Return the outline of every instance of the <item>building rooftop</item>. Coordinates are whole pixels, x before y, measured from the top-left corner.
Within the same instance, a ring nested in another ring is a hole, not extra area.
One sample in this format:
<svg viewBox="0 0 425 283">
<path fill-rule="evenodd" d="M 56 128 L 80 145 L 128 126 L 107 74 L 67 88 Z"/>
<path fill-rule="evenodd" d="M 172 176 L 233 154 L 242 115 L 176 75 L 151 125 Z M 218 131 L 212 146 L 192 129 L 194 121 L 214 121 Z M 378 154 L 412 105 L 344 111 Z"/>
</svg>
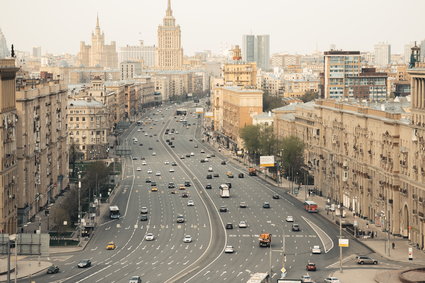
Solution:
<svg viewBox="0 0 425 283">
<path fill-rule="evenodd" d="M 69 99 L 68 104 L 70 107 L 86 107 L 101 108 L 105 106 L 104 104 L 98 101 L 94 100 L 70 100 Z"/>
<path fill-rule="evenodd" d="M 261 92 L 261 93 L 264 91 L 257 89 L 253 89 L 243 88 L 235 86 L 225 86 L 222 88 L 232 91 L 242 93 L 257 93 Z"/>
</svg>

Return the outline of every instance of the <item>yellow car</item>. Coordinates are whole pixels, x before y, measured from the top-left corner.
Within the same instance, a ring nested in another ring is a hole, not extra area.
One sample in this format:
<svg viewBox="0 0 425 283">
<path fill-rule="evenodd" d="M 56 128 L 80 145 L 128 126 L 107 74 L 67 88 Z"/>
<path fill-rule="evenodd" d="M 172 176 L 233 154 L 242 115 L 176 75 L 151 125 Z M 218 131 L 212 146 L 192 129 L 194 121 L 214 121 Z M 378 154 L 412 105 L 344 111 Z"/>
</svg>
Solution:
<svg viewBox="0 0 425 283">
<path fill-rule="evenodd" d="M 179 186 L 179 190 L 185 190 L 186 188 L 187 187 L 183 184 L 180 184 Z"/>
<path fill-rule="evenodd" d="M 233 173 L 231 171 L 227 171 L 226 174 L 229 178 L 233 178 Z"/>
<path fill-rule="evenodd" d="M 116 246 L 114 242 L 109 242 L 106 247 L 107 250 L 112 250 L 116 249 Z"/>
<path fill-rule="evenodd" d="M 154 192 L 158 191 L 158 188 L 154 186 L 154 187 L 151 188 L 151 191 Z"/>
</svg>

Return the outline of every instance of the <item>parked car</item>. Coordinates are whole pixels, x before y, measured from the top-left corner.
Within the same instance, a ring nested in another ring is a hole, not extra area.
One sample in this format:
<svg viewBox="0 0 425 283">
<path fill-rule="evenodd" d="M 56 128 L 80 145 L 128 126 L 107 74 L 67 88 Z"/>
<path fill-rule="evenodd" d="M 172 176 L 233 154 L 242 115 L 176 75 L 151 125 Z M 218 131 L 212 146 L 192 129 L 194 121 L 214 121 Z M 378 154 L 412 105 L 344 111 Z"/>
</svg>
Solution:
<svg viewBox="0 0 425 283">
<path fill-rule="evenodd" d="M 340 280 L 338 278 L 334 277 L 329 277 L 325 278 L 324 282 L 327 283 L 340 283 Z"/>
<path fill-rule="evenodd" d="M 374 265 L 378 264 L 378 261 L 370 257 L 366 256 L 358 256 L 357 259 L 357 264 L 374 264 Z"/>
<path fill-rule="evenodd" d="M 59 271 L 59 267 L 56 265 L 51 265 L 47 270 L 47 274 L 51 274 L 58 273 Z"/>
</svg>

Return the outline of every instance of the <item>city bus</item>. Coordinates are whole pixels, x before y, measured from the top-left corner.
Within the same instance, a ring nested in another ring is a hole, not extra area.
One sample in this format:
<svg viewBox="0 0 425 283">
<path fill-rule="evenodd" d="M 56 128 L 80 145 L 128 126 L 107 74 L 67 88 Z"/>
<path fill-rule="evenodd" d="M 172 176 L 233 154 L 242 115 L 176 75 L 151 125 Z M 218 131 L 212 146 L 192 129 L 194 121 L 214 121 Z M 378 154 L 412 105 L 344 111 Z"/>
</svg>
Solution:
<svg viewBox="0 0 425 283">
<path fill-rule="evenodd" d="M 313 213 L 318 212 L 318 205 L 313 201 L 305 201 L 304 204 L 304 209 L 308 212 L 309 212 Z"/>
<path fill-rule="evenodd" d="M 119 219 L 120 217 L 120 212 L 118 206 L 114 205 L 110 205 L 112 206 L 109 206 L 109 215 L 110 219 Z"/>
</svg>

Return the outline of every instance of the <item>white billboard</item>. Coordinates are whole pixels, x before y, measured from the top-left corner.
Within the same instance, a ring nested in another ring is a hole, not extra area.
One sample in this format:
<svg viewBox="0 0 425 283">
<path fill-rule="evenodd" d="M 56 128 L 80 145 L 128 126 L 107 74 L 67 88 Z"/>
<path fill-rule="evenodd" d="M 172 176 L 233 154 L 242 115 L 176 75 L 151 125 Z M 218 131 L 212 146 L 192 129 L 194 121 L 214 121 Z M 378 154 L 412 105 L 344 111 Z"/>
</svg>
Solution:
<svg viewBox="0 0 425 283">
<path fill-rule="evenodd" d="M 205 116 L 204 114 L 205 118 L 213 118 L 213 112 L 205 112 Z"/>
<path fill-rule="evenodd" d="M 195 112 L 198 114 L 200 114 L 204 113 L 204 109 L 202 108 L 195 108 Z"/>
<path fill-rule="evenodd" d="M 263 167 L 274 167 L 275 165 L 275 163 L 274 156 L 260 156 L 260 166 Z"/>
</svg>

